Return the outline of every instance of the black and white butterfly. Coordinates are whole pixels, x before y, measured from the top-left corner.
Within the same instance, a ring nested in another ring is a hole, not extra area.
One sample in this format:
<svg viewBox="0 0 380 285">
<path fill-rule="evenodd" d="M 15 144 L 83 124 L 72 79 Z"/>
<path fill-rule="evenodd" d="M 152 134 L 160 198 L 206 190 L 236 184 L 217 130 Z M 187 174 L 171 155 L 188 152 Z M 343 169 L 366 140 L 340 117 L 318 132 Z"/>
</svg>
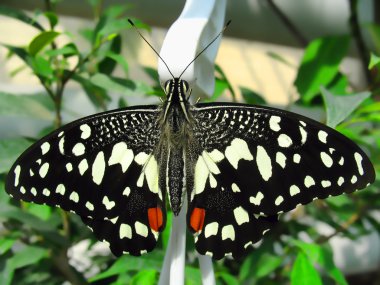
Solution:
<svg viewBox="0 0 380 285">
<path fill-rule="evenodd" d="M 194 233 L 196 249 L 201 254 L 206 254 L 218 259 L 228 256 L 240 257 L 249 246 L 258 241 L 275 225 L 279 214 L 315 200 L 363 189 L 374 181 L 375 175 L 373 167 L 366 154 L 353 142 L 338 132 L 304 116 L 268 107 L 228 103 L 203 103 L 192 105 L 188 100 L 191 90 L 188 83 L 180 78 L 174 78 L 165 83 L 164 88 L 167 97 L 162 105 L 135 106 L 102 113 L 77 120 L 57 130 L 34 144 L 19 157 L 10 171 L 6 183 L 6 191 L 15 198 L 40 204 L 55 206 L 78 214 L 99 240 L 108 242 L 113 253 L 117 256 L 127 253 L 137 256 L 153 250 L 166 222 L 166 196 L 175 215 L 179 213 L 183 203 L 188 203 L 187 222 L 189 230 Z"/>
</svg>

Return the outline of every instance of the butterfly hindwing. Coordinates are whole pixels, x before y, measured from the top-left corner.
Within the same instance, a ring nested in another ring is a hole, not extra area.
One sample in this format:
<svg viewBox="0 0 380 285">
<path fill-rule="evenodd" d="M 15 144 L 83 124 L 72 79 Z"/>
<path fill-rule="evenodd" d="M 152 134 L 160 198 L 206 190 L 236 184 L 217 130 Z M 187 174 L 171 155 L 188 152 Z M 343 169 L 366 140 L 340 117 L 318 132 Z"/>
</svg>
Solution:
<svg viewBox="0 0 380 285">
<path fill-rule="evenodd" d="M 156 106 L 142 106 L 107 112 L 85 118 L 69 124 L 40 140 L 22 154 L 11 169 L 7 178 L 6 191 L 15 198 L 30 202 L 57 206 L 80 215 L 87 225 L 92 228 L 97 238 L 110 242 L 112 251 L 117 255 L 127 252 L 138 255 L 153 248 L 159 232 L 163 229 L 165 222 L 165 206 L 161 191 L 158 186 L 158 167 L 153 151 L 160 138 L 158 123 L 159 111 Z"/>
<path fill-rule="evenodd" d="M 195 164 L 195 174 L 193 191 L 191 191 L 188 219 L 191 228 L 191 215 L 196 207 L 204 211 L 204 220 L 203 231 L 198 232 L 197 248 L 215 255 L 227 254 L 232 246 L 232 256 L 239 256 L 242 248 L 248 243 L 257 241 L 265 230 L 271 226 L 273 219 L 262 221 L 263 217 L 274 217 L 280 213 L 293 209 L 300 204 L 306 204 L 318 198 L 325 198 L 365 188 L 368 184 L 374 181 L 374 170 L 366 154 L 351 141 L 336 131 L 308 118 L 292 113 L 271 108 L 234 104 L 211 103 L 213 104 L 199 104 L 194 107 L 191 114 L 194 119 L 194 136 L 200 147 L 199 157 Z M 229 246 L 230 239 L 226 237 L 235 231 L 236 244 Z M 242 236 L 253 237 L 243 241 Z"/>
</svg>

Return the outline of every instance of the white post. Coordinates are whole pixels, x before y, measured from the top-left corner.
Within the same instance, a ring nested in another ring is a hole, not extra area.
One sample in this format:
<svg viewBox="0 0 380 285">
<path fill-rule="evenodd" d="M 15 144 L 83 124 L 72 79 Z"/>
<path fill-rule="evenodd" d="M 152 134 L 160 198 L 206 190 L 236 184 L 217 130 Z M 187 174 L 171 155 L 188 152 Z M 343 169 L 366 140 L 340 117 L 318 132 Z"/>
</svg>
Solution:
<svg viewBox="0 0 380 285">
<path fill-rule="evenodd" d="M 222 29 L 225 23 L 224 19 L 226 6 L 226 0 L 187 0 L 184 8 L 180 16 L 169 29 L 160 52 L 160 56 L 164 59 L 174 76 L 178 76 L 183 72 L 185 68 L 195 57 Z M 178 217 L 173 217 L 172 229 L 166 254 L 159 282 L 160 285 L 184 285 L 185 248 L 186 240 L 186 205 L 184 205 Z M 204 94 L 209 96 L 213 94 L 215 81 L 214 74 L 214 63 L 220 42 L 220 38 L 210 46 L 194 63 L 189 66 L 181 78 L 187 81 L 191 84 L 193 91 L 197 98 Z M 202 281 L 204 285 L 214 285 L 215 281 L 211 258 L 206 256 L 200 256 L 199 259 L 202 275 Z M 165 65 L 159 59 L 158 70 L 161 84 L 172 78 Z M 183 204 L 187 203 L 186 199 Z"/>
</svg>

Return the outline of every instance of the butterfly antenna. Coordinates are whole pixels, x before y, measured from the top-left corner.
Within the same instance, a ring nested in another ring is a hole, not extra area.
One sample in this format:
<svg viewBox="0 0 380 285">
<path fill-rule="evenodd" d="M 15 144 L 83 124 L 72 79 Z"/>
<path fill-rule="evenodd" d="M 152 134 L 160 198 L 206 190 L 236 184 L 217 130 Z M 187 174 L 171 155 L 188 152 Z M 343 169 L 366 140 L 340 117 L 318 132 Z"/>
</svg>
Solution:
<svg viewBox="0 0 380 285">
<path fill-rule="evenodd" d="M 170 70 L 167 64 L 155 49 L 145 38 L 141 33 L 139 30 L 132 21 L 131 19 L 128 19 L 128 21 L 131 25 L 136 31 L 140 36 L 150 47 L 160 59 L 164 64 L 169 72 L 173 78 L 174 80 L 175 78 L 175 77 Z"/>
<path fill-rule="evenodd" d="M 223 28 L 208 45 L 201 50 L 189 64 L 185 67 L 183 71 L 178 78 L 180 79 L 181 77 L 187 69 L 202 53 L 217 40 L 226 29 L 231 22 L 231 20 L 229 20 L 225 25 Z"/>
</svg>

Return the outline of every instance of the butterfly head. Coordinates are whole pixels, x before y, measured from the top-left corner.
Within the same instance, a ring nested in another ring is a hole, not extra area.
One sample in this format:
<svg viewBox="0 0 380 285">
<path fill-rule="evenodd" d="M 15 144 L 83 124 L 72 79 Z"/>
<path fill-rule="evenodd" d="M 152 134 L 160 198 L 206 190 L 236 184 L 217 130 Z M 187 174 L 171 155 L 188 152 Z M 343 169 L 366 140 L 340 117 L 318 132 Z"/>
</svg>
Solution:
<svg viewBox="0 0 380 285">
<path fill-rule="evenodd" d="M 187 102 L 192 90 L 188 82 L 179 78 L 172 78 L 174 79 L 167 80 L 164 85 L 163 88 L 165 93 L 167 97 L 167 101 L 170 102 Z"/>
</svg>

